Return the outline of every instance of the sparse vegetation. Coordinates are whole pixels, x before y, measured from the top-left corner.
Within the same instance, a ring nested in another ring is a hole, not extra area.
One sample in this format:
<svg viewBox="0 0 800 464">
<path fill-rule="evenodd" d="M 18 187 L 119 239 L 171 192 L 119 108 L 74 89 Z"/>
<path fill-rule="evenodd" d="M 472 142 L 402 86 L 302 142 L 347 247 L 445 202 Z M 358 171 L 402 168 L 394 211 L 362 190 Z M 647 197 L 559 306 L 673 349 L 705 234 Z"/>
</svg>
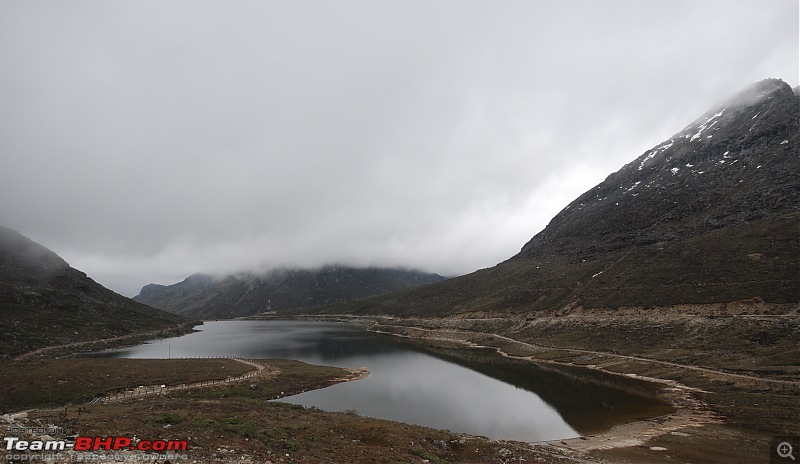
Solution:
<svg viewBox="0 0 800 464">
<path fill-rule="evenodd" d="M 66 358 L 18 362 L 7 361 L 0 365 L 0 412 L 7 413 L 32 408 L 53 407 L 68 404 L 85 404 L 96 396 L 135 388 L 140 385 L 174 385 L 237 376 L 252 369 L 246 365 L 227 359 L 183 359 L 161 360 L 95 358 Z"/>
<path fill-rule="evenodd" d="M 339 381 L 348 371 L 285 360 L 264 361 L 272 370 L 280 369 L 281 375 L 258 378 L 256 390 L 246 385 L 212 387 L 204 390 L 172 392 L 164 396 L 150 396 L 127 402 L 85 406 L 79 420 L 71 420 L 69 432 L 87 436 L 98 435 L 134 434 L 143 438 L 188 439 L 190 459 L 200 462 L 214 462 L 219 459 L 235 461 L 243 454 L 262 461 L 283 459 L 298 462 L 418 462 L 422 459 L 437 463 L 495 461 L 501 449 L 528 462 L 553 462 L 553 458 L 522 443 L 500 443 L 480 438 L 459 436 L 449 432 L 350 414 L 326 412 L 297 405 L 271 401 L 268 392 L 282 391 L 287 395 Z M 42 423 L 61 424 L 60 408 L 33 412 L 31 419 Z"/>
<path fill-rule="evenodd" d="M 126 402 L 65 408 L 64 403 L 82 404 L 98 394 L 139 384 L 169 383 L 216 376 L 231 366 L 203 361 L 193 371 L 154 361 L 111 360 L 104 370 L 102 360 L 3 361 L 0 404 L 7 411 L 29 407 L 60 406 L 32 413 L 34 423 L 59 425 L 86 436 L 136 433 L 149 438 L 180 437 L 190 441 L 192 458 L 202 462 L 232 462 L 234 452 L 262 460 L 310 462 L 488 462 L 523 460 L 541 462 L 765 462 L 767 445 L 772 436 L 796 434 L 800 388 L 798 380 L 800 317 L 800 241 L 797 233 L 800 173 L 796 167 L 800 141 L 797 96 L 783 82 L 766 79 L 727 104 L 747 103 L 716 117 L 713 139 L 678 133 L 669 143 L 651 150 L 575 200 L 507 262 L 461 277 L 384 296 L 294 311 L 319 314 L 376 315 L 373 328 L 407 337 L 484 371 L 498 367 L 479 365 L 462 346 L 493 347 L 512 357 L 500 369 L 518 364 L 537 383 L 530 360 L 556 362 L 565 377 L 591 369 L 595 389 L 623 380 L 637 394 L 648 399 L 670 389 L 673 405 L 660 405 L 663 415 L 638 426 L 649 427 L 646 433 L 611 431 L 597 421 L 577 427 L 590 436 L 556 447 L 506 443 L 359 416 L 356 412 L 330 413 L 271 400 L 340 381 L 350 372 L 289 361 L 267 361 L 275 373 L 256 380 L 142 397 Z M 172 329 L 186 321 L 130 302 L 102 288 L 47 250 L 0 228 L 0 327 L 6 358 L 57 343 L 71 351 L 96 338 L 140 336 L 146 328 Z M 704 420 L 657 428 L 686 409 Z M 633 420 L 638 419 L 636 406 L 611 404 Z M 313 305 L 322 301 L 308 292 L 301 299 Z M 660 380 L 658 386 L 634 378 L 642 376 Z"/>
<path fill-rule="evenodd" d="M 8 228 L 0 226 L 0 335 L 3 341 L 0 353 L 6 359 L 39 349 L 63 344 L 62 352 L 73 352 L 81 349 L 96 350 L 111 347 L 113 343 L 91 343 L 101 339 L 122 338 L 114 341 L 120 343 L 134 343 L 140 341 L 139 333 L 152 338 L 169 332 L 173 335 L 191 331 L 192 325 L 188 319 L 161 311 L 135 302 L 99 285 L 82 272 L 72 268 L 55 253 Z M 45 354 L 54 355 L 55 350 Z"/>
</svg>

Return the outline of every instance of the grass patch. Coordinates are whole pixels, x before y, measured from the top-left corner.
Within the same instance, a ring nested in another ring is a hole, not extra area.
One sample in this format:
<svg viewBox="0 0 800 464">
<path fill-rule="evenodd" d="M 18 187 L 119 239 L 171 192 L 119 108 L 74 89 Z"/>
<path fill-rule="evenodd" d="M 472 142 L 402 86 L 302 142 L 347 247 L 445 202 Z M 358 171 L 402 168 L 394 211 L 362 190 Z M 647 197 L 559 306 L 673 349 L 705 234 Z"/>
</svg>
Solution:
<svg viewBox="0 0 800 464">
<path fill-rule="evenodd" d="M 159 415 L 154 419 L 156 423 L 163 424 L 177 424 L 185 421 L 185 416 L 173 413 L 167 413 Z"/>
<path fill-rule="evenodd" d="M 413 455 L 429 461 L 435 464 L 450 464 L 450 462 L 435 455 L 427 451 L 419 449 L 410 449 L 409 453 Z"/>
<path fill-rule="evenodd" d="M 200 432 L 207 431 L 211 431 L 215 430 L 219 427 L 218 423 L 214 420 L 209 418 L 198 418 L 191 422 L 191 428 Z"/>
<path fill-rule="evenodd" d="M 222 427 L 226 432 L 230 432 L 242 437 L 253 438 L 259 436 L 259 425 L 253 421 L 243 420 L 237 417 L 229 417 L 224 419 Z"/>
</svg>

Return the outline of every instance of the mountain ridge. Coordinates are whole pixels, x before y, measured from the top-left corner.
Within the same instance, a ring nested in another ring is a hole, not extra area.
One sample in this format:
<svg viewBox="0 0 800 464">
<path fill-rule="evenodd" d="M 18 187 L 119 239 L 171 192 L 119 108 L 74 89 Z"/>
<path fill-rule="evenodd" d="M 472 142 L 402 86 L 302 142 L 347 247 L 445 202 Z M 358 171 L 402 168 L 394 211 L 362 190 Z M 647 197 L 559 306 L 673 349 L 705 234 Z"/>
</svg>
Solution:
<svg viewBox="0 0 800 464">
<path fill-rule="evenodd" d="M 632 238 L 639 244 L 647 244 L 696 232 L 730 225 L 734 221 L 751 219 L 760 214 L 764 207 L 775 207 L 772 203 L 762 204 L 746 200 L 741 193 L 735 198 L 722 198 L 718 195 L 705 199 L 692 199 L 687 202 L 665 190 L 680 182 L 688 183 L 687 175 L 708 176 L 710 184 L 693 189 L 698 193 L 711 196 L 722 187 L 713 184 L 731 177 L 715 171 L 732 168 L 737 162 L 745 169 L 761 169 L 759 161 L 768 161 L 764 156 L 748 156 L 751 151 L 762 147 L 753 145 L 762 143 L 773 144 L 787 156 L 791 154 L 789 147 L 780 147 L 784 140 L 794 139 L 792 147 L 797 143 L 797 115 L 792 126 L 787 119 L 773 120 L 776 115 L 789 108 L 776 108 L 771 99 L 780 98 L 783 106 L 793 107 L 796 115 L 797 102 L 791 88 L 784 82 L 772 79 L 759 82 L 702 115 L 668 140 L 647 151 L 574 200 L 551 220 L 547 227 L 531 239 L 514 258 L 528 256 L 533 249 L 545 247 L 538 252 L 556 253 L 563 251 L 562 247 L 545 246 L 550 236 L 556 235 L 574 251 L 584 240 L 578 235 L 586 233 L 588 226 L 576 227 L 572 223 L 577 220 L 592 223 L 595 228 L 608 230 L 612 233 L 637 233 L 636 237 L 625 236 L 614 239 L 620 243 L 628 243 Z M 671 202 L 678 205 L 659 215 L 621 217 L 610 204 L 624 200 L 634 202 L 636 208 L 643 208 L 656 202 Z M 721 203 L 725 201 L 734 208 L 717 208 L 718 218 L 708 218 L 707 225 L 685 221 L 691 218 L 691 209 L 708 209 L 714 201 Z M 772 169 L 770 176 L 772 181 L 788 184 L 797 178 Z M 662 223 L 660 231 L 651 231 L 645 222 Z M 779 200 L 797 201 L 797 190 L 793 189 L 790 196 Z M 576 230 L 565 237 L 562 232 L 566 224 Z M 750 115 L 754 110 L 756 119 L 740 117 L 745 110 Z M 675 224 L 669 231 L 663 229 L 665 220 Z M 742 141 L 743 125 L 747 125 L 747 142 Z M 721 135 L 718 130 L 723 126 L 727 129 Z M 580 216 L 573 213 L 577 210 L 584 210 Z M 745 184 L 744 194 L 751 184 Z M 736 130 L 730 130 L 731 125 L 736 126 Z"/>
<path fill-rule="evenodd" d="M 520 252 L 498 265 L 437 284 L 368 300 L 307 310 L 311 312 L 440 316 L 467 313 L 546 311 L 579 306 L 587 308 L 640 307 L 716 303 L 753 299 L 793 304 L 799 301 L 798 225 L 800 221 L 800 170 L 797 155 L 800 150 L 800 98 L 785 82 L 769 78 L 744 89 L 708 111 L 663 142 L 650 149 L 571 202 L 521 248 Z"/>
<path fill-rule="evenodd" d="M 398 268 L 356 268 L 344 266 L 326 266 L 314 269 L 301 269 L 283 268 L 261 273 L 241 273 L 219 277 L 201 274 L 193 274 L 181 282 L 171 285 L 148 284 L 132 299 L 176 314 L 205 319 L 231 318 L 249 316 L 268 311 L 280 312 L 304 306 L 311 306 L 351 300 L 390 292 L 418 285 L 423 285 L 444 280 L 440 275 Z"/>
<path fill-rule="evenodd" d="M 6 357 L 57 345 L 74 345 L 106 338 L 132 336 L 138 333 L 151 333 L 161 330 L 172 330 L 188 324 L 189 320 L 133 301 L 98 284 L 81 271 L 73 268 L 57 254 L 16 231 L 0 225 L 0 333 L 4 341 L 1 354 Z"/>
</svg>

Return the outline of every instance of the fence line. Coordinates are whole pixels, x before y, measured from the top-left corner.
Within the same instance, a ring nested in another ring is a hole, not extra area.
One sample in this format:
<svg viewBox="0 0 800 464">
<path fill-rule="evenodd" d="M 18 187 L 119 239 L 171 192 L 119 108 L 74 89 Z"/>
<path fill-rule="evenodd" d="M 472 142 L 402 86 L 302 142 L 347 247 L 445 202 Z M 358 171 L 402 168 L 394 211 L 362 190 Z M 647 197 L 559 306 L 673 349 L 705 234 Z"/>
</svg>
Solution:
<svg viewBox="0 0 800 464">
<path fill-rule="evenodd" d="M 184 383 L 179 385 L 145 386 L 132 390 L 105 396 L 97 396 L 89 404 L 95 404 L 103 402 L 108 402 L 140 396 L 170 392 L 223 384 L 249 379 L 257 376 L 266 370 L 266 366 L 250 361 L 239 358 L 227 356 L 217 356 L 215 357 L 192 357 L 170 358 L 171 359 L 230 359 L 235 361 L 253 366 L 255 369 L 235 377 L 228 377 L 224 379 L 200 381 L 188 384 Z"/>
</svg>

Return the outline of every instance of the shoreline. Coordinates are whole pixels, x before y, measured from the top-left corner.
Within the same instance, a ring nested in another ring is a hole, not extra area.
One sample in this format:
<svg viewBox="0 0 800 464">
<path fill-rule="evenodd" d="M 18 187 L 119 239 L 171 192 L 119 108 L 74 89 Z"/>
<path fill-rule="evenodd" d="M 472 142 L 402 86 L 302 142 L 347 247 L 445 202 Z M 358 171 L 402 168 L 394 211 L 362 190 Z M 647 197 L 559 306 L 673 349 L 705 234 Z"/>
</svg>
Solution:
<svg viewBox="0 0 800 464">
<path fill-rule="evenodd" d="M 679 327 L 687 321 L 719 328 L 719 323 L 748 325 L 755 319 L 793 330 L 798 322 L 798 314 L 738 315 L 732 318 L 709 318 L 704 315 L 665 314 L 646 315 L 646 319 L 630 326 L 629 314 L 601 315 L 595 318 L 588 314 L 550 314 L 535 318 L 520 316 L 513 318 L 400 318 L 384 316 L 306 315 L 249 319 L 312 320 L 351 323 L 371 331 L 404 338 L 415 344 L 441 349 L 490 349 L 507 359 L 525 363 L 583 368 L 624 379 L 640 380 L 658 385 L 657 397 L 668 402 L 676 411 L 669 414 L 614 425 L 608 429 L 574 438 L 541 442 L 521 442 L 540 455 L 555 459 L 568 455 L 580 458 L 584 462 L 661 462 L 657 456 L 683 456 L 684 462 L 696 462 L 695 457 L 711 453 L 737 456 L 731 462 L 751 462 L 762 457 L 761 451 L 782 425 L 771 425 L 771 421 L 799 414 L 797 406 L 779 399 L 784 396 L 789 402 L 800 394 L 800 384 L 792 371 L 741 370 L 727 358 L 708 358 L 706 362 L 689 364 L 695 357 L 678 358 L 658 344 L 654 350 L 642 350 L 635 345 L 625 346 L 627 352 L 612 352 L 596 339 L 582 338 L 591 331 L 607 335 L 609 327 L 616 328 L 620 323 L 620 333 L 652 325 L 659 317 Z M 350 373 L 332 383 L 363 379 L 370 374 L 366 368 L 347 368 Z M 756 397 L 764 409 L 756 416 L 740 407 L 752 403 Z M 554 339 L 552 330 L 540 339 L 528 327 L 547 327 L 558 329 Z M 745 357 L 740 351 L 732 350 L 730 356 Z M 658 332 L 654 330 L 643 335 L 646 340 Z M 670 342 L 683 343 L 684 337 Z"/>
<path fill-rule="evenodd" d="M 548 445 L 575 451 L 588 451 L 594 449 L 604 449 L 642 445 L 651 438 L 676 431 L 686 427 L 695 427 L 707 424 L 719 424 L 723 422 L 705 403 L 691 396 L 691 392 L 701 390 L 670 380 L 635 374 L 624 374 L 607 370 L 597 366 L 562 362 L 530 356 L 518 356 L 507 353 L 497 346 L 482 345 L 455 338 L 444 337 L 428 338 L 396 333 L 379 329 L 372 326 L 366 329 L 376 333 L 395 336 L 435 346 L 437 342 L 454 343 L 465 349 L 489 349 L 506 358 L 535 363 L 575 367 L 598 371 L 628 379 L 633 378 L 664 386 L 659 391 L 659 396 L 675 408 L 676 412 L 663 416 L 657 416 L 637 421 L 618 424 L 603 432 L 571 438 L 528 443 L 532 445 Z M 407 329 L 437 332 L 432 329 L 403 327 Z M 446 335 L 447 329 L 439 332 Z"/>
<path fill-rule="evenodd" d="M 683 362 L 661 344 L 652 349 L 637 351 L 635 345 L 629 346 L 627 352 L 611 352 L 595 339 L 580 338 L 583 333 L 603 333 L 603 329 L 628 324 L 623 330 L 691 324 L 712 328 L 725 324 L 748 328 L 755 323 L 795 327 L 800 321 L 796 305 L 780 305 L 780 310 L 764 314 L 762 303 L 754 307 L 758 312 L 738 311 L 734 314 L 722 315 L 713 304 L 688 308 L 702 310 L 694 314 L 681 314 L 685 308 L 667 308 L 645 315 L 644 321 L 631 320 L 631 316 L 639 312 L 635 309 L 617 312 L 607 311 L 595 315 L 582 310 L 527 317 L 465 318 L 403 318 L 386 316 L 299 315 L 294 319 L 323 320 L 355 324 L 374 332 L 397 336 L 421 345 L 466 349 L 489 348 L 506 358 L 527 362 L 584 368 L 617 376 L 647 381 L 663 386 L 658 394 L 676 409 L 675 413 L 616 425 L 607 430 L 575 438 L 530 444 L 535 447 L 578 456 L 590 462 L 661 460 L 657 455 L 681 455 L 690 463 L 706 453 L 737 456 L 732 462 L 750 462 L 764 458 L 761 450 L 767 449 L 771 438 L 781 434 L 781 426 L 773 421 L 797 416 L 800 412 L 790 401 L 800 395 L 800 380 L 790 365 L 774 372 L 760 369 L 739 369 L 736 363 L 749 355 L 731 347 L 724 351 L 728 358 L 700 358 L 702 351 L 687 359 L 702 359 L 709 362 Z M 751 352 L 764 359 L 774 347 L 759 345 Z M 685 340 L 698 342 L 681 333 L 673 342 L 680 344 Z M 529 327 L 534 327 L 546 336 L 540 340 Z M 720 344 L 709 339 L 699 339 L 713 347 Z M 658 336 L 658 330 L 651 330 L 644 337 Z M 779 346 L 796 339 L 791 337 L 779 342 Z M 747 406 L 757 401 L 755 412 Z M 538 342 L 531 343 L 512 337 L 517 337 Z M 731 312 L 733 304 L 724 308 Z"/>
<path fill-rule="evenodd" d="M 78 342 L 67 344 L 46 346 L 11 357 L 10 361 L 27 361 L 33 359 L 38 355 L 39 357 L 64 355 L 62 357 L 74 356 L 80 353 L 122 348 L 136 345 L 148 340 L 186 335 L 194 332 L 195 327 L 203 324 L 203 321 L 190 321 L 175 326 L 148 332 L 140 332 L 108 338 Z"/>
</svg>

